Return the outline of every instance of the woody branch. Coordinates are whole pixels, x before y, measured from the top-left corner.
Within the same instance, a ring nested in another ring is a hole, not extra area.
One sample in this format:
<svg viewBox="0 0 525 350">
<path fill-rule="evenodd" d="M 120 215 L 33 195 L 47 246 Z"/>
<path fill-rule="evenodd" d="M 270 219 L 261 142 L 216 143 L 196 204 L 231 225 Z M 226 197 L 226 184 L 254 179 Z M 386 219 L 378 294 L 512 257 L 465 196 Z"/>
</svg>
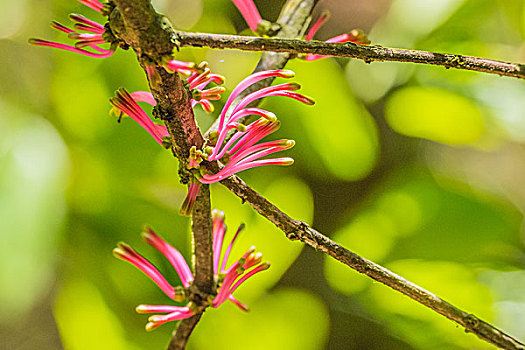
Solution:
<svg viewBox="0 0 525 350">
<path fill-rule="evenodd" d="M 144 66 L 146 61 L 161 62 L 163 55 L 170 55 L 178 39 L 178 44 L 184 46 L 207 46 L 221 48 L 239 48 L 238 42 L 246 39 L 247 49 L 291 53 L 311 53 L 360 58 L 366 60 L 385 60 L 437 64 L 449 67 L 474 70 L 521 78 L 525 78 L 524 67 L 520 65 L 464 56 L 432 54 L 418 51 L 359 46 L 351 44 L 329 44 L 291 39 L 270 39 L 175 32 L 167 23 L 164 17 L 157 14 L 147 0 L 113 0 L 118 7 L 110 17 L 111 27 L 118 36 L 135 50 L 140 63 Z M 337 259 L 351 268 L 372 278 L 379 282 L 404 294 L 455 322 L 484 340 L 505 349 L 525 349 L 524 345 L 495 327 L 464 311 L 384 268 L 348 250 L 302 222 L 294 220 L 248 186 L 235 175 L 221 182 L 241 199 L 249 203 L 260 214 L 276 225 L 292 240 L 298 240 Z M 159 81 L 150 84 L 158 104 L 157 113 L 166 124 L 174 145 L 174 154 L 184 165 L 191 145 L 202 146 L 203 138 L 195 123 L 187 91 L 176 74 L 169 74 L 162 67 L 156 66 Z M 211 261 L 211 255 L 209 231 L 209 193 L 199 203 L 204 209 L 194 212 L 193 221 L 200 224 L 194 225 L 194 239 L 198 241 L 196 255 L 196 284 L 205 289 L 213 275 L 208 272 Z M 170 349 L 183 348 L 191 331 L 198 321 L 198 317 L 182 322 L 170 345 Z M 447 57 L 461 57 L 460 62 L 451 58 L 447 64 Z M 203 280 L 197 282 L 199 274 Z M 205 294 L 209 290 L 198 290 Z M 300 4 L 308 1 L 294 2 Z M 212 168 L 218 165 L 211 163 Z"/>
<path fill-rule="evenodd" d="M 442 66 L 446 68 L 452 68 L 494 74 L 521 79 L 525 79 L 525 65 L 478 57 L 454 54 L 437 53 L 426 51 L 391 48 L 379 46 L 358 45 L 351 42 L 343 43 L 329 43 L 318 41 L 306 41 L 297 39 L 281 38 L 265 38 L 245 36 L 186 32 L 176 31 L 175 37 L 179 46 L 206 47 L 220 49 L 233 49 L 251 51 L 262 51 L 283 52 L 291 54 L 311 54 L 360 59 L 368 63 L 375 61 L 389 61 Z"/>
</svg>

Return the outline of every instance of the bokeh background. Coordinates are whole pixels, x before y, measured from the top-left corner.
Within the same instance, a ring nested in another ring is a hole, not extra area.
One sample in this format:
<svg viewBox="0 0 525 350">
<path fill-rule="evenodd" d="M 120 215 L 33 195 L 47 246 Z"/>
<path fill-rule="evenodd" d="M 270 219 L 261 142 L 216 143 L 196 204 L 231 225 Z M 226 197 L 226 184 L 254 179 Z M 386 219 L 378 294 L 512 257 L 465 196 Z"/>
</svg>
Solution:
<svg viewBox="0 0 525 350">
<path fill-rule="evenodd" d="M 309 63 L 295 59 L 289 65 L 305 92 L 318 102 L 313 108 L 276 98 L 264 102 L 283 122 L 277 136 L 296 139 L 298 145 L 287 153 L 297 161 L 291 168 L 271 167 L 243 172 L 242 178 L 296 219 L 304 220 L 353 251 L 383 265 L 462 308 L 498 326 L 517 337 L 525 340 L 525 266 L 523 216 L 525 208 L 525 84 L 517 79 L 400 63 L 366 63 L 344 59 L 326 59 Z M 110 59 L 99 60 L 26 44 L 29 37 L 68 41 L 47 26 L 51 19 L 68 23 L 67 13 L 82 13 L 102 22 L 100 15 L 72 0 L 3 0 L 0 5 L 0 349 L 164 349 L 175 324 L 168 324 L 149 334 L 143 330 L 147 316 L 134 313 L 137 304 L 164 304 L 170 302 L 153 284 L 131 266 L 112 257 L 111 250 L 119 240 L 126 241 L 153 260 L 176 283 L 176 275 L 158 253 L 139 240 L 142 224 L 149 224 L 190 258 L 189 219 L 176 215 L 187 189 L 177 181 L 177 161 L 128 118 L 119 123 L 110 115 L 108 99 L 116 89 L 141 90 L 148 86 L 132 52 L 120 50 Z M 255 244 L 273 266 L 239 289 L 237 297 L 253 309 L 247 315 L 231 305 L 208 311 L 192 337 L 189 349 L 488 349 L 493 348 L 439 315 L 297 242 L 289 242 L 282 233 L 218 184 L 212 186 L 212 205 L 225 211 L 231 235 L 242 221 L 248 225 L 236 252 Z M 525 0 L 323 0 L 316 11 L 331 9 L 333 17 L 316 37 L 323 40 L 354 28 L 363 28 L 375 44 L 474 55 L 525 63 Z M 229 0 L 152 0 L 159 11 L 167 14 L 178 29 L 224 33 L 246 33 L 246 24 Z M 260 56 L 256 53 L 183 48 L 179 60 L 208 61 L 215 72 L 226 75 L 228 90 L 250 72 Z M 256 1 L 264 18 L 275 20 L 283 1 Z M 196 117 L 204 130 L 215 118 L 199 110 Z"/>
</svg>

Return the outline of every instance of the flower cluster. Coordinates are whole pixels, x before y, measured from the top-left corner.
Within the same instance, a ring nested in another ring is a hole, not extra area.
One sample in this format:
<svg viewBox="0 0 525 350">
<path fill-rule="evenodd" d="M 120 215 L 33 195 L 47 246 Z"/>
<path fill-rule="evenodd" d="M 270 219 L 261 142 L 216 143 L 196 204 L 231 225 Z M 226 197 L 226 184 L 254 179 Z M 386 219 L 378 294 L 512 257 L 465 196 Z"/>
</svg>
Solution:
<svg viewBox="0 0 525 350">
<path fill-rule="evenodd" d="M 252 0 L 232 0 L 235 5 L 245 20 L 251 30 L 256 33 L 262 35 L 273 35 L 277 33 L 280 28 L 279 24 L 275 24 L 263 19 L 262 18 L 257 8 Z"/>
<path fill-rule="evenodd" d="M 267 34 L 272 24 L 264 20 L 261 16 L 252 0 L 232 0 L 250 28 L 253 31 L 260 34 Z M 352 42 L 356 44 L 366 45 L 370 43 L 363 31 L 356 29 L 346 33 L 336 36 L 325 41 L 327 43 L 341 43 Z M 321 27 L 329 18 L 329 12 L 324 11 L 313 25 L 305 36 L 305 40 L 310 41 Z M 308 61 L 312 61 L 331 56 L 308 54 L 303 56 L 304 59 Z"/>
<path fill-rule="evenodd" d="M 351 42 L 356 44 L 365 45 L 371 44 L 370 42 L 362 30 L 357 29 L 353 29 L 352 31 L 331 38 L 325 41 L 327 43 L 342 43 Z M 306 35 L 304 39 L 308 41 L 313 40 L 315 35 L 318 31 L 328 20 L 330 16 L 329 11 L 324 11 L 317 20 L 312 26 Z M 306 54 L 303 58 L 308 61 L 312 61 L 332 56 L 319 55 L 311 54 Z"/>
<path fill-rule="evenodd" d="M 124 114 L 130 117 L 149 133 L 159 144 L 169 148 L 168 132 L 166 126 L 155 124 L 143 109 L 139 106 L 137 102 L 144 102 L 156 107 L 156 102 L 152 94 L 146 91 L 139 91 L 128 93 L 125 89 L 121 88 L 116 92 L 116 96 L 110 99 L 110 103 L 115 107 L 110 111 L 120 117 Z M 210 112 L 214 110 L 211 100 L 217 100 L 225 90 L 223 87 L 213 87 L 209 89 L 204 89 L 211 83 L 220 84 L 224 83 L 224 77 L 218 74 L 212 74 L 204 61 L 198 67 L 193 63 L 184 62 L 175 60 L 170 60 L 166 66 L 169 69 L 190 75 L 186 81 L 192 93 L 191 103 L 193 108 L 199 103 L 205 111 Z"/>
<path fill-rule="evenodd" d="M 249 93 L 244 92 L 265 78 L 292 78 L 294 73 L 288 70 L 272 70 L 255 73 L 242 80 L 234 89 L 225 103 L 218 120 L 218 129 L 210 134 L 204 149 L 191 148 L 187 166 L 191 174 L 188 194 L 181 209 L 181 214 L 190 215 L 201 185 L 217 182 L 241 171 L 265 165 L 291 165 L 294 159 L 288 157 L 270 158 L 266 157 L 294 146 L 294 141 L 286 139 L 262 142 L 263 138 L 278 130 L 280 123 L 272 112 L 263 109 L 249 106 L 255 101 L 266 97 L 281 96 L 292 98 L 306 104 L 314 104 L 310 98 L 296 92 L 301 87 L 295 83 L 285 83 L 258 89 Z M 191 270 L 178 250 L 171 246 L 148 227 L 142 235 L 146 242 L 161 252 L 170 262 L 179 276 L 182 286 L 172 286 L 154 265 L 125 243 L 119 243 L 114 252 L 115 256 L 131 263 L 147 275 L 168 297 L 177 302 L 186 302 L 186 306 L 166 305 L 139 305 L 136 311 L 140 313 L 161 313 L 150 317 L 145 329 L 152 330 L 167 322 L 188 318 L 208 306 L 218 307 L 228 299 L 244 311 L 249 309 L 232 295 L 238 287 L 255 274 L 268 268 L 269 264 L 262 261 L 262 255 L 252 247 L 236 261 L 227 267 L 229 257 L 233 246 L 243 226 L 239 228 L 223 254 L 223 247 L 226 230 L 223 212 L 213 211 L 213 268 L 217 291 L 208 301 L 198 305 L 194 304 L 188 291 L 194 279 Z M 103 58 L 111 56 L 120 44 L 107 27 L 78 14 L 72 14 L 68 17 L 74 22 L 73 29 L 57 22 L 52 22 L 51 26 L 76 41 L 74 46 L 40 39 L 30 39 L 30 44 L 61 49 L 91 57 Z M 185 76 L 185 85 L 191 93 L 191 106 L 200 105 L 207 112 L 212 112 L 214 108 L 211 101 L 220 99 L 225 89 L 219 86 L 208 87 L 212 83 L 219 85 L 224 83 L 224 77 L 212 73 L 205 62 L 198 65 L 163 57 L 162 62 L 151 62 L 144 58 L 143 63 L 152 87 L 160 80 L 156 67 L 161 66 L 168 70 Z M 109 100 L 113 106 L 112 111 L 120 118 L 125 115 L 129 116 L 151 135 L 156 142 L 167 148 L 171 145 L 167 126 L 155 124 L 138 103 L 143 102 L 155 107 L 157 102 L 151 92 L 143 91 L 129 92 L 122 88 Z M 270 22 L 263 20 L 252 1 L 236 0 L 235 3 L 248 22 L 251 29 L 263 35 L 275 29 Z M 108 15 L 112 5 L 103 4 L 98 0 L 76 0 L 103 15 Z M 216 173 L 209 173 L 207 168 L 200 166 L 203 161 L 216 162 L 219 167 Z M 250 116 L 260 117 L 250 124 L 242 124 Z"/>
<path fill-rule="evenodd" d="M 264 79 L 277 77 L 290 78 L 295 74 L 289 70 L 269 70 L 255 73 L 242 80 L 234 89 L 224 105 L 219 117 L 217 131 L 210 134 L 210 146 L 206 146 L 205 153 L 195 149 L 190 156 L 188 168 L 200 168 L 200 162 L 204 159 L 208 161 L 219 161 L 224 165 L 216 174 L 208 174 L 205 169 L 201 169 L 201 174 L 197 176 L 198 182 L 192 180 L 189 191 L 180 211 L 181 215 L 190 215 L 201 184 L 209 184 L 218 182 L 236 173 L 252 168 L 267 165 L 293 165 L 293 159 L 289 157 L 261 159 L 271 154 L 289 149 L 296 144 L 293 140 L 284 139 L 259 143 L 263 138 L 279 129 L 280 123 L 272 112 L 262 109 L 248 106 L 253 102 L 264 97 L 279 96 L 288 97 L 309 105 L 315 104 L 312 99 L 296 92 L 301 86 L 295 83 L 285 83 L 260 89 L 250 93 L 241 98 L 241 94 L 252 85 Z M 247 126 L 238 122 L 251 115 L 260 117 Z"/>
<path fill-rule="evenodd" d="M 56 48 L 69 51 L 91 57 L 104 58 L 111 56 L 116 49 L 116 45 L 111 45 L 109 49 L 104 48 L 99 45 L 108 43 L 105 34 L 106 30 L 104 26 L 81 15 L 75 14 L 70 14 L 69 19 L 74 22 L 73 29 L 66 26 L 55 21 L 51 22 L 51 27 L 68 35 L 68 38 L 76 40 L 75 46 L 39 39 L 30 39 L 29 42 L 34 45 Z M 88 7 L 102 14 L 105 7 L 99 0 L 76 0 Z"/>
<path fill-rule="evenodd" d="M 235 173 L 251 168 L 269 164 L 288 165 L 293 163 L 293 159 L 289 158 L 265 159 L 260 161 L 262 157 L 291 148 L 294 144 L 293 140 L 280 140 L 261 143 L 257 143 L 268 135 L 278 130 L 280 123 L 272 112 L 260 108 L 248 107 L 252 102 L 265 97 L 278 96 L 288 97 L 310 105 L 314 103 L 312 99 L 296 92 L 301 86 L 295 83 L 285 83 L 260 89 L 250 93 L 240 99 L 241 93 L 254 84 L 263 79 L 279 77 L 284 78 L 291 78 L 295 74 L 289 70 L 269 70 L 255 73 L 247 77 L 236 86 L 225 103 L 219 118 L 217 131 L 210 136 L 215 139 L 213 147 L 209 147 L 206 151 L 206 159 L 210 161 L 219 160 L 226 165 L 216 174 L 204 174 L 199 181 L 206 184 L 217 182 Z M 260 116 L 256 121 L 246 126 L 238 122 L 251 115 Z M 234 132 L 228 141 L 227 138 L 232 129 Z"/>
<path fill-rule="evenodd" d="M 260 89 L 240 97 L 245 90 L 262 79 L 279 77 L 288 78 L 293 77 L 293 72 L 286 70 L 273 70 L 255 73 L 244 79 L 231 93 L 220 114 L 217 131 L 211 134 L 206 148 L 202 151 L 192 147 L 187 169 L 201 169 L 190 177 L 188 194 L 179 213 L 186 215 L 190 214 L 201 185 L 218 182 L 238 172 L 263 165 L 291 165 L 294 159 L 287 157 L 269 159 L 264 157 L 294 147 L 294 141 L 285 139 L 265 142 L 259 141 L 280 128 L 280 123 L 274 114 L 266 110 L 248 106 L 254 101 L 265 97 L 276 96 L 283 96 L 292 98 L 307 104 L 314 104 L 310 98 L 295 92 L 299 88 L 299 84 L 291 83 L 281 84 Z M 162 62 L 143 62 L 150 81 L 153 87 L 159 78 L 155 65 L 161 65 L 166 69 L 187 76 L 186 83 L 192 94 L 191 103 L 194 108 L 198 103 L 206 112 L 213 112 L 213 107 L 211 101 L 219 99 L 225 88 L 218 86 L 207 88 L 210 83 L 220 84 L 224 83 L 224 77 L 211 73 L 205 62 L 198 65 L 192 62 L 185 62 L 172 59 L 167 59 Z M 71 14 L 70 18 L 75 22 L 73 30 L 57 22 L 52 23 L 53 28 L 66 33 L 71 38 L 77 40 L 74 46 L 37 39 L 30 39 L 32 44 L 62 49 L 93 57 L 107 57 L 113 54 L 116 45 L 112 44 L 109 50 L 99 46 L 107 42 L 106 37 L 113 38 L 104 26 L 79 15 Z M 124 89 L 119 89 L 110 101 L 114 107 L 112 111 L 120 118 L 124 115 L 128 115 L 149 133 L 157 143 L 167 148 L 171 145 L 167 128 L 163 125 L 157 125 L 137 103 L 142 102 L 155 106 L 156 102 L 151 92 L 139 91 L 129 93 Z M 233 0 L 252 30 L 267 34 L 269 22 L 262 19 L 252 0 Z M 104 5 L 98 0 L 76 0 L 102 14 L 107 14 L 109 5 Z M 220 162 L 220 170 L 212 175 L 199 167 L 203 160 Z M 328 15 L 323 13 L 306 36 L 306 40 L 311 40 L 322 24 L 326 22 Z M 328 40 L 328 42 L 363 41 L 358 35 L 346 34 Z M 248 125 L 242 124 L 242 120 L 251 115 L 260 116 L 258 120 Z M 314 60 L 325 56 L 313 55 L 306 55 L 305 60 Z"/>
<path fill-rule="evenodd" d="M 261 16 L 253 1 L 251 0 L 232 0 L 235 5 L 238 9 L 241 14 L 252 31 L 257 31 L 259 24 L 263 21 Z"/>
<path fill-rule="evenodd" d="M 139 313 L 161 313 L 165 315 L 156 315 L 150 316 L 146 325 L 146 330 L 152 330 L 168 322 L 189 318 L 199 311 L 199 307 L 187 299 L 187 291 L 194 279 L 190 268 L 179 251 L 164 240 L 151 229 L 146 227 L 142 235 L 145 241 L 164 255 L 172 265 L 181 280 L 182 286 L 172 286 L 154 265 L 128 245 L 120 242 L 113 252 L 116 257 L 132 264 L 145 274 L 171 299 L 177 302 L 187 302 L 185 306 L 165 305 L 140 305 L 135 309 Z M 217 287 L 217 295 L 210 297 L 209 304 L 216 309 L 228 299 L 244 311 L 248 311 L 247 306 L 237 300 L 232 294 L 248 279 L 254 275 L 269 268 L 270 264 L 262 261 L 262 254 L 254 252 L 256 247 L 252 247 L 236 261 L 227 268 L 228 261 L 232 248 L 244 225 L 241 225 L 223 254 L 223 246 L 227 227 L 224 222 L 224 213 L 213 210 L 213 263 L 214 277 Z"/>
</svg>

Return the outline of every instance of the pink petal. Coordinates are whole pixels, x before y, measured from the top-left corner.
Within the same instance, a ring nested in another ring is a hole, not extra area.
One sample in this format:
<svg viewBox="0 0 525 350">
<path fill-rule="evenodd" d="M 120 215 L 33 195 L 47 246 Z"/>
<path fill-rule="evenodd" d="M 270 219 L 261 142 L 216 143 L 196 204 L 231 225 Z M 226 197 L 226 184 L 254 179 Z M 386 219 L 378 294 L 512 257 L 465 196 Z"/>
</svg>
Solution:
<svg viewBox="0 0 525 350">
<path fill-rule="evenodd" d="M 118 247 L 113 250 L 114 255 L 118 258 L 126 261 L 130 263 L 136 267 L 149 277 L 166 295 L 172 299 L 175 297 L 174 287 L 170 284 L 167 281 L 157 269 L 146 259 L 136 252 L 129 246 L 121 243 Z"/>
<path fill-rule="evenodd" d="M 240 12 L 252 31 L 256 31 L 259 23 L 263 20 L 262 19 L 253 1 L 254 0 L 232 0 Z"/>
<path fill-rule="evenodd" d="M 144 231 L 142 235 L 143 239 L 149 244 L 153 247 L 160 251 L 170 262 L 176 271 L 184 287 L 188 288 L 193 280 L 193 276 L 191 270 L 185 260 L 181 253 L 175 248 L 165 241 L 159 236 L 149 227 L 145 227 Z"/>
</svg>

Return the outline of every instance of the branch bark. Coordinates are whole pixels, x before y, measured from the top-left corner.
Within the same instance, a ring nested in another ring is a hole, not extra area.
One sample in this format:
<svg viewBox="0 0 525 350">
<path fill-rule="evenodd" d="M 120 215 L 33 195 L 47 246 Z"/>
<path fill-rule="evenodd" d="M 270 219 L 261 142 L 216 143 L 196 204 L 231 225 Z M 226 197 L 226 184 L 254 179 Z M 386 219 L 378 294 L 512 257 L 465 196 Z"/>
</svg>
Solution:
<svg viewBox="0 0 525 350">
<path fill-rule="evenodd" d="M 497 328 L 473 315 L 462 310 L 411 282 L 381 266 L 356 254 L 341 246 L 303 222 L 294 220 L 251 188 L 237 176 L 233 176 L 220 182 L 244 202 L 248 202 L 258 213 L 267 219 L 285 233 L 287 238 L 300 241 L 315 249 L 323 252 L 353 269 L 407 296 L 464 327 L 466 332 L 470 332 L 476 335 L 481 339 L 504 349 L 515 350 L 525 350 L 525 345 Z"/>
<path fill-rule="evenodd" d="M 192 287 L 196 289 L 193 294 L 204 293 L 201 297 L 215 293 L 215 282 L 213 278 L 213 262 L 212 239 L 212 229 L 211 206 L 209 185 L 202 185 L 199 191 L 192 214 L 192 225 L 195 266 L 195 278 Z M 199 299 L 196 304 L 201 304 Z"/>
<path fill-rule="evenodd" d="M 360 59 L 368 63 L 375 61 L 390 61 L 415 63 L 442 66 L 446 68 L 451 68 L 481 72 L 516 78 L 525 79 L 525 64 L 506 62 L 477 57 L 453 54 L 447 54 L 416 50 L 390 48 L 379 46 L 357 45 L 353 43 L 328 43 L 317 41 L 305 41 L 296 39 L 278 38 L 265 38 L 245 36 L 199 33 L 194 33 L 177 31 L 175 35 L 179 46 L 204 47 L 219 49 L 234 49 L 252 51 L 262 51 L 283 52 L 291 54 L 316 54 Z"/>
<path fill-rule="evenodd" d="M 110 14 L 110 23 L 113 33 L 132 47 L 136 53 L 139 62 L 146 73 L 152 94 L 157 102 L 154 112 L 155 116 L 163 120 L 168 130 L 171 140 L 173 153 L 179 160 L 179 174 L 183 182 L 188 182 L 189 178 L 185 168 L 191 146 L 196 146 L 199 150 L 204 144 L 204 139 L 196 123 L 190 99 L 190 93 L 183 84 L 178 74 L 171 74 L 161 67 L 153 64 L 162 61 L 164 56 L 171 56 L 174 47 L 172 27 L 164 17 L 156 13 L 149 1 L 141 0 L 113 0 L 118 7 Z M 215 293 L 215 284 L 213 270 L 212 229 L 211 208 L 209 186 L 202 185 L 194 205 L 194 209 L 192 213 L 192 226 L 194 255 L 194 282 L 190 288 L 189 300 L 200 309 L 207 304 L 207 296 Z M 194 316 L 180 322 L 168 346 L 168 350 L 184 349 L 190 335 L 202 316 L 202 310 Z"/>
<path fill-rule="evenodd" d="M 274 37 L 281 38 L 300 38 L 306 30 L 310 22 L 311 14 L 319 0 L 288 0 L 283 7 L 277 21 L 281 28 Z M 272 52 L 263 52 L 260 59 L 253 72 L 253 73 L 266 70 L 283 69 L 292 55 L 286 52 L 282 53 Z M 238 101 L 250 93 L 271 85 L 274 79 L 269 77 L 252 85 L 246 89 L 238 96 Z M 218 120 L 216 120 L 206 133 L 206 135 L 213 131 L 217 130 L 218 126 Z M 250 106 L 254 107 L 262 101 L 256 99 Z M 247 123 L 246 117 L 238 122 Z"/>
<path fill-rule="evenodd" d="M 169 344 L 167 350 L 183 350 L 186 346 L 190 336 L 196 326 L 200 320 L 202 313 L 198 313 L 192 317 L 181 321 L 178 326 L 174 332 Z"/>
<path fill-rule="evenodd" d="M 523 66 L 471 57 L 451 55 L 441 55 L 441 59 L 435 54 L 419 51 L 360 46 L 352 44 L 330 44 L 289 39 L 265 39 L 257 38 L 174 32 L 161 16 L 157 15 L 147 0 L 113 0 L 118 7 L 110 17 L 110 25 L 115 34 L 134 49 L 143 68 L 152 61 L 160 62 L 164 54 L 172 53 L 175 36 L 183 46 L 196 46 L 213 45 L 218 48 L 235 47 L 240 48 L 240 43 L 245 43 L 244 49 L 276 51 L 294 54 L 299 52 L 345 56 L 368 60 L 391 60 L 435 64 L 462 69 L 467 69 L 524 78 Z M 495 327 L 456 307 L 388 270 L 342 247 L 303 222 L 294 220 L 248 186 L 238 177 L 234 176 L 221 181 L 226 187 L 283 231 L 289 239 L 301 241 L 315 249 L 320 250 L 359 272 L 406 295 L 455 322 L 482 339 L 505 349 L 524 349 L 524 345 Z M 158 105 L 155 113 L 166 123 L 174 144 L 174 153 L 183 165 L 187 159 L 189 149 L 193 144 L 200 148 L 203 143 L 203 138 L 195 123 L 189 100 L 189 93 L 184 87 L 177 74 L 170 74 L 160 67 L 154 67 L 158 81 L 149 81 Z M 208 187 L 202 186 L 193 219 L 196 253 L 196 289 L 204 294 L 209 293 L 212 276 L 210 272 L 211 227 Z M 200 313 L 189 319 L 181 322 L 170 344 L 169 349 L 183 349 L 190 334 L 201 317 Z M 300 4 L 300 0 L 289 0 L 293 4 Z M 304 0 L 313 6 L 316 0 Z"/>
</svg>

